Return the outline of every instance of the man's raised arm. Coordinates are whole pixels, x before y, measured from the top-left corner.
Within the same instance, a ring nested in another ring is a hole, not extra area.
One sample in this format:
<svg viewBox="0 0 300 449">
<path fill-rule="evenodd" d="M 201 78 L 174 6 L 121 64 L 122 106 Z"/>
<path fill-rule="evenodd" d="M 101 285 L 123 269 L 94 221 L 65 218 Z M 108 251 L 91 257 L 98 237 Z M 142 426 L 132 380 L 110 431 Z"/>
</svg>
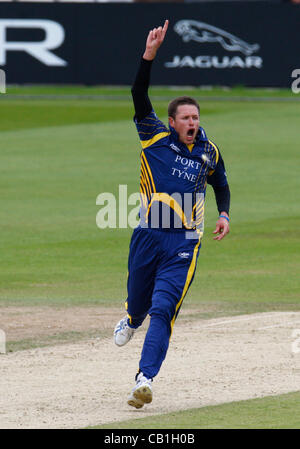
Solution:
<svg viewBox="0 0 300 449">
<path fill-rule="evenodd" d="M 135 109 L 135 117 L 138 122 L 147 116 L 151 112 L 152 108 L 151 102 L 148 96 L 148 90 L 150 82 L 150 77 L 152 62 L 154 59 L 159 48 L 164 40 L 167 30 L 169 22 L 166 20 L 163 27 L 154 28 L 149 32 L 146 43 L 146 47 L 133 85 L 131 90 Z"/>
</svg>

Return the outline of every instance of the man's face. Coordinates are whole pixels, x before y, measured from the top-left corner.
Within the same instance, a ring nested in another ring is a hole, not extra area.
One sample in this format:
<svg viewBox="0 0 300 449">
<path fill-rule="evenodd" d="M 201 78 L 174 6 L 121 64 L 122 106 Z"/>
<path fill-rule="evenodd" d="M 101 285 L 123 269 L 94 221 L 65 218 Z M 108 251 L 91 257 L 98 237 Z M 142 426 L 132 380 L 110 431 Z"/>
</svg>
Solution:
<svg viewBox="0 0 300 449">
<path fill-rule="evenodd" d="M 181 105 L 177 107 L 177 111 L 174 119 L 171 117 L 169 117 L 169 122 L 171 126 L 175 129 L 179 136 L 179 140 L 187 145 L 189 145 L 193 143 L 197 134 L 200 122 L 198 108 L 194 105 L 185 104 L 187 105 Z"/>
</svg>

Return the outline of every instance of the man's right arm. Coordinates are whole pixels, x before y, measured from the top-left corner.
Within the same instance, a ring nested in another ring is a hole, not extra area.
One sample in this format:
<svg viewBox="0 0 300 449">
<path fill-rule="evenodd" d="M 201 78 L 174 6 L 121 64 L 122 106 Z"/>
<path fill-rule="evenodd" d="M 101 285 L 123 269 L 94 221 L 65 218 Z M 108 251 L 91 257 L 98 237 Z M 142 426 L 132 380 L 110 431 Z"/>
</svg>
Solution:
<svg viewBox="0 0 300 449">
<path fill-rule="evenodd" d="M 148 90 L 150 82 L 150 76 L 152 64 L 157 52 L 165 37 L 169 22 L 166 20 L 163 27 L 155 28 L 149 32 L 146 43 L 146 47 L 133 85 L 131 90 L 135 109 L 135 119 L 139 122 L 149 114 L 152 110 L 151 102 L 148 96 Z"/>
<path fill-rule="evenodd" d="M 150 76 L 152 61 L 153 60 L 149 61 L 142 58 L 140 64 L 134 83 L 131 90 L 134 105 L 135 109 L 135 119 L 139 122 L 145 118 L 152 110 L 152 105 L 148 95 L 148 90 L 150 82 Z"/>
</svg>

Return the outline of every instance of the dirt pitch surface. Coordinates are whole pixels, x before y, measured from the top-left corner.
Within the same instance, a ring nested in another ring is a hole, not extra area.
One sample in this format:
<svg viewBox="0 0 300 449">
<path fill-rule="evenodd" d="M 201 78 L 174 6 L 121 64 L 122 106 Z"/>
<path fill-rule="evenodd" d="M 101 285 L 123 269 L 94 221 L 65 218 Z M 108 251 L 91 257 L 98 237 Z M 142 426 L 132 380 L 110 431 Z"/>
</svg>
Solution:
<svg viewBox="0 0 300 449">
<path fill-rule="evenodd" d="M 126 404 L 127 397 L 133 385 L 148 320 L 125 347 L 119 348 L 114 345 L 112 335 L 115 324 L 123 316 L 120 310 L 95 307 L 60 309 L 48 307 L 41 308 L 1 307 L 0 312 L 0 328 L 5 331 L 7 342 L 25 339 L 37 339 L 76 332 L 82 337 L 77 341 L 56 343 L 55 345 L 0 354 L 0 428 L 24 429 L 29 428 L 78 428 L 131 419 L 216 404 L 290 392 L 299 390 L 300 380 L 300 312 L 274 312 L 205 320 L 196 318 L 196 310 L 185 310 L 177 320 L 166 359 L 159 374 L 153 384 L 154 399 L 152 403 L 139 410 L 133 409 Z"/>
</svg>

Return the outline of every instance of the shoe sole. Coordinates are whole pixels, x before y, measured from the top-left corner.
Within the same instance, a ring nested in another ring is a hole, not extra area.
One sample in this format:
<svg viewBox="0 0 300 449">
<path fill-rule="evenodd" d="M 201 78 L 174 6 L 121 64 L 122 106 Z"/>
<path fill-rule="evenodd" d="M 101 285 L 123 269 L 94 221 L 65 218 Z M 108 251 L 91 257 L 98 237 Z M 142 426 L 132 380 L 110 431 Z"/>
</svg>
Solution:
<svg viewBox="0 0 300 449">
<path fill-rule="evenodd" d="M 152 393 L 151 389 L 147 386 L 142 386 L 138 388 L 133 392 L 133 397 L 132 397 L 128 400 L 128 404 L 138 409 L 138 408 L 142 408 L 145 403 L 147 404 L 152 402 Z"/>
<path fill-rule="evenodd" d="M 127 401 L 128 405 L 129 405 L 136 408 L 137 409 L 139 409 L 143 407 L 144 406 L 144 402 L 141 401 L 133 397 L 131 398 Z"/>
</svg>

